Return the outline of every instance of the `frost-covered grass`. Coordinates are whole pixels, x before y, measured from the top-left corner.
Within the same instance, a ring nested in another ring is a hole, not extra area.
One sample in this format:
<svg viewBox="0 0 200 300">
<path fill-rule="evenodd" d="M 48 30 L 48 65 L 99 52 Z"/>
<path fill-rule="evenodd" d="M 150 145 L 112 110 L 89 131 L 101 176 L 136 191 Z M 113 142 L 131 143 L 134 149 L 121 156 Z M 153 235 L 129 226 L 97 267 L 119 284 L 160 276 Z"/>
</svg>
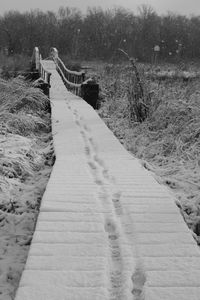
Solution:
<svg viewBox="0 0 200 300">
<path fill-rule="evenodd" d="M 1 261 L 0 268 L 0 300 L 14 299 L 15 292 L 19 282 L 21 274 L 25 264 L 36 221 L 41 199 L 45 189 L 51 170 L 54 160 L 54 154 L 51 134 L 50 103 L 48 98 L 38 89 L 31 87 L 31 83 L 27 83 L 21 78 L 17 78 L 12 80 L 6 81 L 0 78 L 0 245 L 0 257 Z"/>
<path fill-rule="evenodd" d="M 154 174 L 159 182 L 168 186 L 173 191 L 176 198 L 176 202 L 179 207 L 184 218 L 190 228 L 194 231 L 194 236 L 200 244 L 200 184 L 199 180 L 200 168 L 200 87 L 199 74 L 195 68 L 187 67 L 182 68 L 175 66 L 158 66 L 154 67 L 139 65 L 140 72 L 144 84 L 151 96 L 149 115 L 145 121 L 140 123 L 130 115 L 130 101 L 128 101 L 128 96 L 130 88 L 129 83 L 132 70 L 129 65 L 112 65 L 110 64 L 98 69 L 96 75 L 100 84 L 101 90 L 101 107 L 99 113 L 106 123 L 125 146 L 130 151 L 137 157 L 143 161 L 145 166 L 155 173 Z M 160 80 L 160 76 L 149 76 L 162 73 L 167 72 L 167 77 Z M 183 72 L 187 72 L 187 80 L 182 76 Z M 171 71 L 179 76 L 169 76 Z"/>
</svg>

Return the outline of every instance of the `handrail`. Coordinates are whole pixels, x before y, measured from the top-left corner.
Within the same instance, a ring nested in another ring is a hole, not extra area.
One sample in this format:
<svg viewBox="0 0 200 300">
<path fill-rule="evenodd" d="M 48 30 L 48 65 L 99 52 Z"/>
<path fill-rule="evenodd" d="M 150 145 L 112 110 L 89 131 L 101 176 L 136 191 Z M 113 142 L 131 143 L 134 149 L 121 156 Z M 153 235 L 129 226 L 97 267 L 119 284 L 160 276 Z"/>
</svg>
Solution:
<svg viewBox="0 0 200 300">
<path fill-rule="evenodd" d="M 33 58 L 34 68 L 36 67 L 35 62 L 37 59 L 37 75 L 39 74 L 42 80 L 40 81 L 41 87 L 46 95 L 49 96 L 51 72 L 49 70 L 57 70 L 57 71 L 65 85 L 68 90 L 81 97 L 95 109 L 99 107 L 98 101 L 99 85 L 95 81 L 91 79 L 85 80 L 85 71 L 73 71 L 67 68 L 62 60 L 58 57 L 58 50 L 54 47 L 50 48 L 50 54 L 48 58 L 44 59 L 43 60 L 38 48 L 39 47 L 35 47 L 33 53 Z M 54 62 L 49 62 L 50 59 Z"/>
<path fill-rule="evenodd" d="M 48 69 L 47 71 L 43 65 L 41 59 L 40 61 L 40 67 L 39 71 L 42 79 L 43 79 L 46 84 L 47 82 L 50 87 L 50 80 L 51 72 L 48 71 Z"/>
<path fill-rule="evenodd" d="M 58 55 L 58 50 L 55 48 L 51 48 L 50 51 L 50 56 L 55 63 L 56 67 L 56 68 L 62 79 L 67 88 L 73 92 L 77 95 L 81 95 L 81 84 L 84 82 L 85 78 L 85 72 L 83 71 L 77 72 L 79 71 L 73 71 L 68 69 Z"/>
<path fill-rule="evenodd" d="M 65 71 L 69 73 L 69 74 L 81 76 L 81 75 L 86 72 L 83 71 L 79 71 L 81 72 L 69 70 L 65 65 L 62 60 L 58 57 L 57 60 L 61 65 Z"/>
<path fill-rule="evenodd" d="M 39 49 L 38 47 L 34 47 L 34 48 L 31 60 L 32 66 L 36 71 L 38 71 L 41 77 L 44 81 L 46 83 L 50 86 L 50 79 L 51 73 L 47 70 L 44 67 L 42 63 L 42 57 L 39 51 Z"/>
<path fill-rule="evenodd" d="M 56 68 L 58 72 L 62 78 L 64 83 L 68 89 L 75 93 L 75 94 L 80 96 L 81 94 L 81 84 L 84 82 L 85 78 L 85 72 L 80 72 L 68 70 L 60 58 L 59 57 L 56 59 L 54 59 L 55 65 L 56 63 Z"/>
<path fill-rule="evenodd" d="M 65 82 L 73 87 L 80 87 L 81 86 L 81 82 L 80 84 L 71 82 L 70 81 L 66 79 L 64 74 L 59 66 L 57 66 L 58 69 L 60 73 L 61 77 L 63 77 L 63 79 Z"/>
</svg>

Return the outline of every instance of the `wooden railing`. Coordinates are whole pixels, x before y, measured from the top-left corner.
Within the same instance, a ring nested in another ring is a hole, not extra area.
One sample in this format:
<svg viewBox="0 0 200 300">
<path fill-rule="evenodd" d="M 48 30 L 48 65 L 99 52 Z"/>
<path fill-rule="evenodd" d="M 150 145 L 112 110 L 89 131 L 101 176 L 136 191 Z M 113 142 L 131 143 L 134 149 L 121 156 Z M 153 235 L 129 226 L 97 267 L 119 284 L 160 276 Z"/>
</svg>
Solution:
<svg viewBox="0 0 200 300">
<path fill-rule="evenodd" d="M 78 72 L 76 71 L 72 71 L 68 69 L 60 58 L 59 58 L 57 49 L 55 48 L 51 48 L 50 55 L 50 56 L 54 61 L 56 65 L 56 68 L 62 79 L 67 89 L 80 96 L 81 94 L 81 86 L 82 84 L 85 80 L 85 72 L 83 71 Z"/>
<path fill-rule="evenodd" d="M 33 72 L 31 72 L 35 74 L 34 78 L 33 76 L 34 80 L 37 80 L 38 78 L 38 87 L 39 87 L 43 90 L 44 94 L 48 96 L 49 97 L 50 84 L 50 80 L 51 72 L 48 71 L 45 67 L 44 60 L 42 60 L 42 58 L 39 52 L 39 51 L 38 47 L 35 47 L 33 51 L 33 54 L 31 60 L 31 68 Z M 40 80 L 41 79 L 43 80 Z"/>
<path fill-rule="evenodd" d="M 40 59 L 39 72 L 41 77 L 44 81 L 44 82 L 48 84 L 50 88 L 50 80 L 51 72 L 50 72 L 47 70 L 45 68 L 42 62 L 41 57 L 40 55 Z"/>
<path fill-rule="evenodd" d="M 80 70 L 80 72 L 69 70 L 65 65 L 58 55 L 58 50 L 55 48 L 51 48 L 49 57 L 43 60 L 39 52 L 38 47 L 35 47 L 33 53 L 32 60 L 35 72 L 44 80 L 41 84 L 43 90 L 45 94 L 49 96 L 50 80 L 51 74 L 52 73 L 48 70 L 52 68 L 52 63 L 47 62 L 52 59 L 56 65 L 53 64 L 53 70 L 56 66 L 57 71 L 61 77 L 67 89 L 77 95 L 83 98 L 87 102 L 95 109 L 99 107 L 98 100 L 99 89 L 99 85 L 93 80 L 89 78 L 89 79 L 85 80 L 85 72 Z"/>
<path fill-rule="evenodd" d="M 35 47 L 33 51 L 33 54 L 31 60 L 32 65 L 35 70 L 35 71 L 39 72 L 40 77 L 44 80 L 44 83 L 48 84 L 50 87 L 50 80 L 51 72 L 50 72 L 44 67 L 41 54 L 39 52 L 39 48 L 37 47 Z"/>
</svg>

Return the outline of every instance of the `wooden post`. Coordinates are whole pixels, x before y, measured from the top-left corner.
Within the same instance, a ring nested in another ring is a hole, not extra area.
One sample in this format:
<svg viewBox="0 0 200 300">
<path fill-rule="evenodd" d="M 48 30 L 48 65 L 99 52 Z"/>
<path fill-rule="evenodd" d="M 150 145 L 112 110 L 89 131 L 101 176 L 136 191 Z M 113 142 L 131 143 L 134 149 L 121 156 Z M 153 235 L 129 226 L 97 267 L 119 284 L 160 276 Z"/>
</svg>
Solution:
<svg viewBox="0 0 200 300">
<path fill-rule="evenodd" d="M 98 98 L 99 100 L 99 86 L 94 80 L 90 79 L 88 79 L 88 80 L 82 83 L 81 86 L 81 97 L 89 104 L 95 109 L 98 109 L 99 107 Z"/>
<path fill-rule="evenodd" d="M 39 48 L 37 47 L 35 47 L 35 66 L 36 70 L 39 70 L 40 60 Z"/>
<path fill-rule="evenodd" d="M 33 70 L 35 71 L 39 71 L 40 60 L 40 56 L 38 47 L 34 47 L 32 56 L 31 61 L 32 67 L 31 65 L 32 72 Z"/>
<path fill-rule="evenodd" d="M 50 50 L 50 56 L 52 59 L 57 61 L 58 55 L 58 50 L 56 48 L 52 47 Z"/>
<path fill-rule="evenodd" d="M 49 85 L 50 87 L 50 81 L 51 73 L 47 73 L 47 82 Z"/>
<path fill-rule="evenodd" d="M 83 70 L 81 77 L 82 75 L 82 82 L 86 81 L 85 80 L 85 72 Z"/>
<path fill-rule="evenodd" d="M 158 57 L 160 50 L 160 46 L 159 45 L 155 45 L 154 48 L 154 62 L 156 65 L 158 61 Z"/>
</svg>

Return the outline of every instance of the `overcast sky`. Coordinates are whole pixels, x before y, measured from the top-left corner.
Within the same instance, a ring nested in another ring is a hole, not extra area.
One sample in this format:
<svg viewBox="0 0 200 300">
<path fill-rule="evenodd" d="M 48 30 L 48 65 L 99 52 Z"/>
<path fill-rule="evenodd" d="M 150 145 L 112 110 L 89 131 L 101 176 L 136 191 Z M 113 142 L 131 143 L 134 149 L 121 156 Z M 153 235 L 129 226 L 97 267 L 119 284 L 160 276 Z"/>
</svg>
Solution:
<svg viewBox="0 0 200 300">
<path fill-rule="evenodd" d="M 172 11 L 178 13 L 188 15 L 194 14 L 196 15 L 200 15 L 200 0 L 0 0 L 0 13 L 1 15 L 6 11 L 11 9 L 18 10 L 22 12 L 30 9 L 34 9 L 38 8 L 42 10 L 47 11 L 45 10 L 57 11 L 60 6 L 65 6 L 76 7 L 80 9 L 85 12 L 88 6 L 100 6 L 103 8 L 107 8 L 115 6 L 121 6 L 130 9 L 136 13 L 137 13 L 137 7 L 142 4 L 146 4 L 150 5 L 155 9 L 158 14 L 162 14 L 168 11 Z"/>
</svg>

